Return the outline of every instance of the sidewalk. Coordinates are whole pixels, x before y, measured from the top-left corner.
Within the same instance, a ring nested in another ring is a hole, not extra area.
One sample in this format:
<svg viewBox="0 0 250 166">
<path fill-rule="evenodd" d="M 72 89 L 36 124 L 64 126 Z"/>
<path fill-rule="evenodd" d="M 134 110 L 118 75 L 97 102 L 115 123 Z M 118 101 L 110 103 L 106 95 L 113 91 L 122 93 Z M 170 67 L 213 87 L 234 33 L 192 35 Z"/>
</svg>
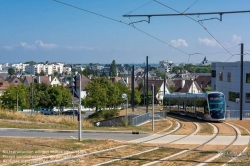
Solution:
<svg viewBox="0 0 250 166">
<path fill-rule="evenodd" d="M 27 132 L 41 132 L 58 133 L 76 133 L 79 131 L 77 130 L 59 130 L 43 129 L 28 129 L 12 128 L 0 128 L 0 131 L 10 131 Z M 115 133 L 132 134 L 148 134 L 150 133 L 142 132 L 126 131 L 110 131 L 94 130 L 82 130 L 82 133 Z"/>
</svg>

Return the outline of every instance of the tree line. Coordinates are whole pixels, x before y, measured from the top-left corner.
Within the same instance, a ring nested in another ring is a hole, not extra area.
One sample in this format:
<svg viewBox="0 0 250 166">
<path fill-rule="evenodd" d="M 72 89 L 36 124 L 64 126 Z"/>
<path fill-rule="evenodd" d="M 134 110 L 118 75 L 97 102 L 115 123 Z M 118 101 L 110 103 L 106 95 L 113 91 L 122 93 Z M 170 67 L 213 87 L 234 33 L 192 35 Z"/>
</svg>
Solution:
<svg viewBox="0 0 250 166">
<path fill-rule="evenodd" d="M 0 104 L 1 108 L 12 110 L 17 110 L 17 101 L 19 109 L 23 109 L 42 108 L 52 109 L 55 107 L 59 107 L 61 111 L 65 107 L 72 107 L 72 90 L 63 86 L 57 86 L 53 87 L 43 83 L 33 83 L 28 87 L 24 84 L 22 84 L 15 86 L 13 84 L 9 86 L 0 98 Z M 127 94 L 129 104 L 131 100 L 131 89 L 124 84 L 120 82 L 116 83 L 111 82 L 105 77 L 100 77 L 92 80 L 85 88 L 87 95 L 81 102 L 83 107 L 89 108 L 93 108 L 97 111 L 109 108 L 111 109 L 120 107 L 122 103 L 126 101 L 122 98 L 122 94 Z M 135 89 L 135 104 L 141 103 L 141 95 L 138 89 Z"/>
<path fill-rule="evenodd" d="M 20 109 L 35 108 L 44 108 L 53 109 L 54 107 L 58 107 L 63 108 L 61 107 L 69 106 L 71 103 L 71 92 L 66 88 L 62 86 L 58 86 L 54 87 L 43 83 L 32 83 L 28 88 L 26 85 L 22 84 L 15 86 L 13 84 L 9 86 L 0 98 L 1 102 L 1 108 L 9 109 L 11 110 L 15 110 L 17 106 L 17 102 Z"/>
</svg>

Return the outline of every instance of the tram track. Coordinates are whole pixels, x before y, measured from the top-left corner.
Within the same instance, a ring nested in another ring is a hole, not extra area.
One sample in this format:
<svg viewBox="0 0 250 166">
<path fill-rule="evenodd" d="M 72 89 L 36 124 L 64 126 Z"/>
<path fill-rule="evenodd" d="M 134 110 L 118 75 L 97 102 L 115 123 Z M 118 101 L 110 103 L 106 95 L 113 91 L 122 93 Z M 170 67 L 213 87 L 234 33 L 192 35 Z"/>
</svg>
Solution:
<svg viewBox="0 0 250 166">
<path fill-rule="evenodd" d="M 235 161 L 239 158 L 244 155 L 246 151 L 249 147 L 248 147 L 250 144 L 250 131 L 242 126 L 237 124 L 231 123 L 229 123 L 229 124 L 240 127 L 241 128 L 245 130 L 249 134 L 248 138 L 249 137 L 248 145 L 238 154 L 234 156 L 228 161 L 224 164 L 221 166 L 226 166 L 226 164 L 231 163 Z"/>
<path fill-rule="evenodd" d="M 153 152 L 158 150 L 165 145 L 171 144 L 187 137 L 195 134 L 199 128 L 197 124 L 193 122 L 190 123 L 193 123 L 195 127 L 194 131 L 193 131 L 189 134 L 182 137 L 178 139 L 176 139 L 172 141 L 167 143 L 163 143 L 159 145 L 158 146 L 148 150 L 142 151 L 138 153 L 134 153 L 134 154 L 122 157 L 107 161 L 92 165 L 95 166 L 99 166 L 104 164 L 108 164 L 118 161 L 133 157 L 144 154 L 149 152 Z M 147 142 L 157 139 L 164 137 L 168 135 L 172 134 L 178 130 L 176 130 L 171 132 L 170 132 L 160 137 L 153 139 L 145 141 L 144 143 Z M 175 119 L 175 121 L 176 121 L 181 125 L 177 128 L 180 129 L 182 125 L 182 123 L 181 122 Z"/>
<path fill-rule="evenodd" d="M 182 155 L 186 154 L 190 152 L 192 152 L 201 147 L 207 144 L 213 140 L 217 137 L 219 133 L 219 129 L 218 127 L 212 124 L 210 125 L 213 125 L 213 126 L 215 130 L 215 132 L 210 139 L 203 143 L 195 147 L 188 150 L 184 150 L 178 153 L 174 154 L 170 156 L 168 156 L 164 158 L 148 163 L 143 165 L 143 166 L 147 166 L 156 165 L 156 164 L 171 160 L 172 159 L 174 159 L 176 157 L 180 157 Z"/>
<path fill-rule="evenodd" d="M 226 150 L 231 146 L 237 141 L 238 137 L 240 134 L 240 133 L 236 127 L 230 124 L 224 122 L 222 123 L 229 126 L 234 130 L 235 134 L 235 137 L 231 143 L 227 145 L 219 152 L 217 152 L 219 153 L 215 155 L 211 157 L 210 157 L 196 165 L 197 166 L 202 166 L 208 163 L 209 163 L 219 157 L 224 154 L 225 150 Z"/>
<path fill-rule="evenodd" d="M 128 144 L 130 145 L 125 145 L 114 147 L 108 149 L 104 149 L 99 151 L 96 151 L 79 155 L 78 155 L 71 157 L 65 157 L 61 159 L 49 161 L 41 163 L 34 164 L 33 166 L 40 166 L 44 165 L 60 163 L 67 162 L 71 160 L 73 160 L 80 159 L 85 157 L 94 155 L 104 153 L 106 153 L 110 151 L 117 150 L 125 148 L 127 148 L 134 144 Z M 152 137 L 148 139 L 135 143 L 137 144 L 141 144 L 160 138 L 169 135 L 178 130 L 181 128 L 181 125 L 178 121 L 177 123 L 177 127 L 171 131 L 165 134 L 158 136 L 154 134 L 152 134 L 153 138 Z M 169 130 L 172 127 L 173 123 L 172 121 L 172 125 L 167 128 L 166 130 L 162 130 L 161 132 Z M 46 158 L 53 158 L 53 156 L 49 156 Z M 38 160 L 40 159 L 35 159 Z"/>
<path fill-rule="evenodd" d="M 214 124 L 210 124 L 217 128 L 217 132 L 211 139 L 196 147 L 192 149 L 184 151 L 180 153 L 175 154 L 171 156 L 166 157 L 157 161 L 156 161 L 149 163 L 143 165 L 146 166 L 153 165 L 157 165 L 160 163 L 163 165 L 167 165 L 169 164 L 165 162 L 177 162 L 177 163 L 182 161 L 184 162 L 198 162 L 193 160 L 188 160 L 185 156 L 181 157 L 181 156 L 185 154 L 188 155 L 188 153 L 191 153 L 198 150 L 200 148 L 206 145 L 210 142 L 218 137 L 220 131 L 219 127 Z M 218 154 L 214 155 L 213 156 L 208 158 L 205 160 L 204 160 L 198 164 L 195 164 L 199 166 L 207 164 L 220 156 L 226 150 L 236 142 L 239 134 L 240 134 L 236 127 L 235 127 L 232 125 L 224 123 L 224 124 L 229 126 L 234 129 L 235 135 L 235 136 L 233 140 L 227 145 L 218 152 Z M 178 157 L 181 159 L 176 159 L 174 158 Z M 192 154 L 191 154 L 188 156 L 192 156 Z M 184 160 L 182 159 L 185 158 Z M 197 156 L 199 156 L 198 154 Z M 184 163 L 186 164 L 188 163 Z M 194 157 L 194 154 L 193 155 Z"/>
</svg>

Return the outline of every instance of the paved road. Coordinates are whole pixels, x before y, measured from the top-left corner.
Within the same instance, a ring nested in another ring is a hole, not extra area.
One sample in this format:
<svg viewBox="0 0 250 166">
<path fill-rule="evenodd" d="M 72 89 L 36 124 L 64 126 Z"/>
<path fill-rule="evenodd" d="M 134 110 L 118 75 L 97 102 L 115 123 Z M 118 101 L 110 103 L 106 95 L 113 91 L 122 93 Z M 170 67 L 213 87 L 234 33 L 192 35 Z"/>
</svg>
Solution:
<svg viewBox="0 0 250 166">
<path fill-rule="evenodd" d="M 34 132 L 24 131 L 2 131 L 4 130 L 0 131 L 0 137 L 24 137 L 47 138 L 75 138 L 77 139 L 78 137 L 78 133 L 76 132 L 67 133 L 61 132 L 62 133 L 46 132 L 40 132 L 32 131 Z M 82 134 L 82 138 L 85 139 L 112 139 L 120 141 L 129 141 L 145 137 L 149 135 L 150 134 L 139 134 L 125 133 L 119 132 L 115 133 L 93 132 L 89 132 L 87 133 L 83 132 Z"/>
</svg>

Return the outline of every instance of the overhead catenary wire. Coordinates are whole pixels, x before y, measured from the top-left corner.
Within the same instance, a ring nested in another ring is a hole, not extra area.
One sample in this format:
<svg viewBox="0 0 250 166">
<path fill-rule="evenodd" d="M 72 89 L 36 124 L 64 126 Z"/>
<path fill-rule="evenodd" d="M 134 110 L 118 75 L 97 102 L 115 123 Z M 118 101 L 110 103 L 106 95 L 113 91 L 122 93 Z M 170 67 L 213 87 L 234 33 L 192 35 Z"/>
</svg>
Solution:
<svg viewBox="0 0 250 166">
<path fill-rule="evenodd" d="M 225 51 L 231 55 L 232 55 L 218 40 L 213 36 L 211 32 L 209 32 L 207 28 L 199 21 L 198 21 L 193 18 L 189 16 L 184 13 L 182 13 L 164 4 L 156 0 L 153 0 L 156 2 L 174 11 L 180 14 L 182 14 L 192 20 L 198 23 L 211 37 L 222 47 Z"/>
<path fill-rule="evenodd" d="M 134 26 L 131 26 L 131 25 L 120 20 L 115 19 L 104 15 L 93 12 L 79 7 L 72 5 L 71 5 L 67 3 L 62 2 L 58 0 L 52 0 L 54 1 L 70 7 L 83 11 L 88 13 L 93 14 L 97 16 L 105 18 L 116 22 L 121 23 L 125 25 L 129 25 L 128 26 L 133 28 L 150 37 L 166 45 L 168 45 L 168 46 L 173 48 L 187 55 L 188 55 L 188 53 L 184 51 L 182 51 L 182 50 L 175 47 L 170 44 L 169 44 L 166 42 L 165 42 L 162 40 L 146 32 Z"/>
<path fill-rule="evenodd" d="M 131 13 L 146 6 L 151 3 L 155 1 L 153 0 L 151 0 L 151 1 L 133 10 L 126 14 L 126 15 Z"/>
<path fill-rule="evenodd" d="M 183 13 L 184 13 L 197 3 L 199 0 L 196 0 L 192 5 L 182 12 Z"/>
</svg>

